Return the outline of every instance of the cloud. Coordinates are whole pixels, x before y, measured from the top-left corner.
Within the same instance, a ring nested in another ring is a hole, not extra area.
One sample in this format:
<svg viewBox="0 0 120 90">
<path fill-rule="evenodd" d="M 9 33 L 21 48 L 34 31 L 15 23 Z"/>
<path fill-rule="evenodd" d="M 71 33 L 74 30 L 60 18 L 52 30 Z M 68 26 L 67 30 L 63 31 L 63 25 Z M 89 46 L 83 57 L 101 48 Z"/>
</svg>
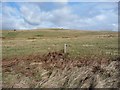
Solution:
<svg viewBox="0 0 120 90">
<path fill-rule="evenodd" d="M 37 3 L 33 2 L 29 3 L 11 3 L 14 4 L 14 8 L 12 4 L 4 3 L 2 8 L 3 12 L 2 11 L 3 16 L 3 20 L 2 23 L 3 29 L 15 29 L 13 28 L 20 29 L 28 29 L 47 28 L 52 28 L 61 27 L 71 29 L 75 29 L 94 30 L 115 30 L 117 26 L 117 18 L 118 20 L 117 13 L 117 3 L 68 3 L 66 0 L 66 3 L 53 3 L 51 2 L 47 3 Z"/>
<path fill-rule="evenodd" d="M 26 22 L 32 25 L 38 25 L 39 24 L 41 20 L 40 16 L 43 14 L 38 12 L 41 12 L 39 8 L 40 7 L 38 7 L 34 5 L 30 5 L 28 4 L 27 6 L 23 5 L 22 7 L 21 5 L 20 11 L 23 18 Z M 33 7 L 35 8 L 30 8 Z"/>
<path fill-rule="evenodd" d="M 21 15 L 19 11 L 15 8 L 8 6 L 5 5 L 5 7 L 3 4 L 2 9 L 2 29 L 23 29 L 27 28 L 28 24 L 25 22 L 23 18 L 21 18 Z"/>
</svg>

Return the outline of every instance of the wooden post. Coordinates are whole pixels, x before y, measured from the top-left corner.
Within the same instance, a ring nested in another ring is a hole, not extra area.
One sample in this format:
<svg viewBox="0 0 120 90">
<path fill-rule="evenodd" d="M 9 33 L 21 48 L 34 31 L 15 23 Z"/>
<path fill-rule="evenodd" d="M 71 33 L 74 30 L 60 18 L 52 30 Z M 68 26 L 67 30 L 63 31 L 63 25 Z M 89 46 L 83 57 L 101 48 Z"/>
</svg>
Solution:
<svg viewBox="0 0 120 90">
<path fill-rule="evenodd" d="M 64 44 L 64 53 L 68 52 L 66 51 L 67 45 L 68 44 Z"/>
</svg>

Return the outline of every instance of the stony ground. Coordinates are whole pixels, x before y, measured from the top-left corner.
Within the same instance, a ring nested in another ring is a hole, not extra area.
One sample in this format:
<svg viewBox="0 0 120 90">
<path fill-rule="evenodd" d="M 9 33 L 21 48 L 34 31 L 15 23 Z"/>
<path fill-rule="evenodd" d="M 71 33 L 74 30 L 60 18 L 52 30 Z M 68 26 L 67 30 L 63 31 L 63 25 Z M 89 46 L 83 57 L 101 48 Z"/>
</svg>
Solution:
<svg viewBox="0 0 120 90">
<path fill-rule="evenodd" d="M 104 57 L 99 58 L 94 56 L 89 57 L 71 58 L 70 59 L 69 54 L 65 54 L 61 52 L 50 52 L 50 53 L 42 55 L 42 56 L 38 54 L 34 55 L 30 55 L 25 57 L 7 58 L 3 58 L 2 62 L 3 74 L 3 87 L 24 88 L 60 88 L 58 87 L 67 88 L 115 88 L 119 87 L 120 89 L 120 57 L 117 57 L 113 59 Z"/>
</svg>

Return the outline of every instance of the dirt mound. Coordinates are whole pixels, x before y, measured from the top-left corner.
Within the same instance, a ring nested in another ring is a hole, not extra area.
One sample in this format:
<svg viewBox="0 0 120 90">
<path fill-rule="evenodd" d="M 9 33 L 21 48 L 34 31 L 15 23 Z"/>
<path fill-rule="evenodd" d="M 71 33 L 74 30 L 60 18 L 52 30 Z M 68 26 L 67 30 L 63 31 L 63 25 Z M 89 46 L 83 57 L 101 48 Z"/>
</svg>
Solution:
<svg viewBox="0 0 120 90">
<path fill-rule="evenodd" d="M 3 87 L 15 87 L 13 88 L 19 87 L 17 88 L 24 87 L 22 88 L 26 87 L 28 88 L 33 87 L 56 88 L 60 87 L 67 88 L 112 88 L 120 87 L 120 74 L 119 70 L 120 66 L 120 58 L 119 58 L 112 60 L 109 58 L 101 58 L 90 56 L 92 57 L 69 58 L 69 54 L 65 54 L 61 52 L 50 52 L 50 53 L 42 55 L 36 54 L 38 55 L 31 55 L 24 57 L 14 58 L 10 59 L 8 58 L 4 58 L 2 62 L 3 72 Z"/>
</svg>

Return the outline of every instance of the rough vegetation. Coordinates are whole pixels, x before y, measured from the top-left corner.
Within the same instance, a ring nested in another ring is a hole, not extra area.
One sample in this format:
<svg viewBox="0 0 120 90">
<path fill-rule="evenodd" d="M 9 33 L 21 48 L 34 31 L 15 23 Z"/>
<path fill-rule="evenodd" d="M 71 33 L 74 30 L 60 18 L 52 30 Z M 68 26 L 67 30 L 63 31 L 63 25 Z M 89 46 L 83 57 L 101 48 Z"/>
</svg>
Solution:
<svg viewBox="0 0 120 90">
<path fill-rule="evenodd" d="M 69 54 L 65 54 L 61 52 L 51 52 L 47 54 L 42 55 L 44 56 L 38 55 L 30 55 L 26 57 L 12 58 L 10 61 L 8 58 L 4 58 L 3 61 L 3 87 L 7 87 L 12 88 L 10 87 L 17 88 L 23 88 L 21 87 L 30 88 L 75 88 L 113 88 L 120 87 L 120 71 L 120 58 L 114 58 L 114 59 L 102 57 L 102 58 L 93 57 L 89 57 L 77 58 L 73 59 L 69 58 Z"/>
<path fill-rule="evenodd" d="M 42 30 L 25 30 L 21 31 L 17 30 L 18 31 L 10 30 L 4 30 L 3 29 L 1 38 L 2 40 L 2 73 L 3 87 L 16 88 L 56 88 L 60 87 L 65 88 L 114 88 L 119 87 L 120 89 L 120 59 L 118 51 L 118 33 L 116 32 L 100 31 L 85 31 L 73 30 L 69 30 L 59 29 L 61 30 L 51 29 L 48 30 L 46 29 Z M 63 52 L 63 48 L 64 44 L 67 44 L 67 52 L 65 55 Z"/>
</svg>

